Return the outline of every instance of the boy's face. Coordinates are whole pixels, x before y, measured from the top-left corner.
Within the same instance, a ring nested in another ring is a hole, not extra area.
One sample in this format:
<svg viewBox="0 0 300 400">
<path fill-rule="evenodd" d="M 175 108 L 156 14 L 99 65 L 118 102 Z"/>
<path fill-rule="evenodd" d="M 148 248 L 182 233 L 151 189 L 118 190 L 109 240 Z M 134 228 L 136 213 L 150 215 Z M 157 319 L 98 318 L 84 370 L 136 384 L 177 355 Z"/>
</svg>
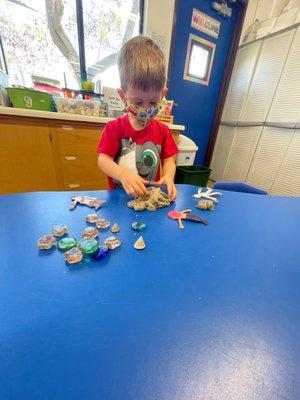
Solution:
<svg viewBox="0 0 300 400">
<path fill-rule="evenodd" d="M 167 87 L 159 91 L 155 90 L 144 91 L 140 89 L 133 88 L 129 86 L 126 91 L 122 89 L 118 89 L 118 93 L 123 102 L 126 103 L 126 98 L 133 102 L 135 106 L 140 107 L 147 109 L 155 105 L 165 96 L 167 92 Z"/>
</svg>

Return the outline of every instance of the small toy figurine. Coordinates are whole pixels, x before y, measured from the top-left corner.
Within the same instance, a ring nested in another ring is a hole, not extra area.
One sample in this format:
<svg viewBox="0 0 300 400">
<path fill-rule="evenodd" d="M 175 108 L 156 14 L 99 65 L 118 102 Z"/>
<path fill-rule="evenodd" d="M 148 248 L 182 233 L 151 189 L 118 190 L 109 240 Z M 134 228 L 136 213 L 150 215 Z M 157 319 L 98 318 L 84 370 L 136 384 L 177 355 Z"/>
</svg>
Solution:
<svg viewBox="0 0 300 400">
<path fill-rule="evenodd" d="M 81 205 L 86 205 L 97 210 L 107 201 L 103 200 L 100 200 L 94 197 L 82 196 L 76 195 L 71 198 L 72 202 L 69 208 L 69 210 L 74 210 L 78 203 L 83 204 Z"/>
<path fill-rule="evenodd" d="M 178 224 L 180 229 L 184 229 L 184 226 L 182 220 L 184 219 L 202 223 L 206 225 L 207 224 L 207 220 L 201 217 L 191 213 L 192 210 L 191 209 L 187 209 L 182 211 L 181 212 L 173 210 L 168 212 L 168 217 L 172 219 L 176 219 L 178 220 Z"/>
<path fill-rule="evenodd" d="M 198 199 L 202 198 L 200 199 L 210 200 L 214 202 L 212 203 L 218 203 L 219 200 L 215 197 L 223 195 L 219 192 L 213 192 L 213 189 L 207 187 L 205 192 L 202 192 L 202 188 L 199 188 L 196 195 L 195 193 L 193 196 L 193 197 Z"/>
</svg>

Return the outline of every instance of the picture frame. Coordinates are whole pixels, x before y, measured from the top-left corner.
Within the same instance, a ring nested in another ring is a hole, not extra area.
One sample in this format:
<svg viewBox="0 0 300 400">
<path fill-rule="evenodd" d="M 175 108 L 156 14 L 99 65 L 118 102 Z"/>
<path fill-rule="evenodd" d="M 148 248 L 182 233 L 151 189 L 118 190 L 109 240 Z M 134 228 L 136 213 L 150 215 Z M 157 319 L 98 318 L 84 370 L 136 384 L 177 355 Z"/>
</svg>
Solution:
<svg viewBox="0 0 300 400">
<path fill-rule="evenodd" d="M 197 36 L 193 34 L 190 34 L 189 37 L 186 56 L 183 79 L 192 81 L 201 84 L 205 85 L 209 85 L 216 45 L 209 41 Z"/>
</svg>

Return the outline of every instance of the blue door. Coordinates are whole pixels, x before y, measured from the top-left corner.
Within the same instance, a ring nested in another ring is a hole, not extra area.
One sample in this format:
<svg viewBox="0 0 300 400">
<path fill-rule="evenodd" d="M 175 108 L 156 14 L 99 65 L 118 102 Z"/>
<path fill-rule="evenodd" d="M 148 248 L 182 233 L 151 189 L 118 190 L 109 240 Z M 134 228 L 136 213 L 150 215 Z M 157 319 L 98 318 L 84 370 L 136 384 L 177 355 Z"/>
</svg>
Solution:
<svg viewBox="0 0 300 400">
<path fill-rule="evenodd" d="M 196 157 L 195 164 L 203 165 L 203 163 L 215 115 L 218 100 L 225 72 L 225 67 L 230 48 L 234 37 L 234 33 L 239 19 L 238 5 L 228 3 L 229 7 L 233 9 L 231 18 L 225 18 L 221 16 L 213 9 L 211 0 L 177 0 L 177 17 L 172 46 L 173 50 L 171 56 L 169 71 L 169 78 L 168 85 L 169 89 L 168 98 L 173 99 L 178 103 L 178 107 L 174 108 L 175 123 L 185 125 L 186 129 L 185 134 L 193 140 L 199 148 Z M 208 86 L 188 80 L 183 79 L 187 48 L 190 33 L 215 44 L 215 51 L 209 83 Z M 197 29 L 191 27 L 191 23 L 193 8 L 198 10 L 221 23 L 219 37 L 215 38 Z"/>
</svg>

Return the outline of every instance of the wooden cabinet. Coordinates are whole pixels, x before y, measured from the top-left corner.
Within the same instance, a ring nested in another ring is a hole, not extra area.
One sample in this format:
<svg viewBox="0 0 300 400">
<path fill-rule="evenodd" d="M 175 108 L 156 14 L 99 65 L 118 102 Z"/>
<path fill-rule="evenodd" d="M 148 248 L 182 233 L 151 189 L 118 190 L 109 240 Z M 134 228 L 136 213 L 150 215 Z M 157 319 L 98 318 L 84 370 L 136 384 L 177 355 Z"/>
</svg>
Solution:
<svg viewBox="0 0 300 400">
<path fill-rule="evenodd" d="M 17 121 L 13 123 L 9 120 L 0 120 L 0 194 L 32 191 L 57 190 L 58 188 L 51 143 L 50 131 L 47 123 L 21 123 Z"/>
<path fill-rule="evenodd" d="M 21 115 L 5 115 L 0 113 L 0 194 L 20 192 L 62 190 L 78 191 L 83 190 L 99 190 L 108 188 L 107 176 L 99 170 L 97 163 L 98 154 L 96 152 L 96 148 L 104 127 L 105 123 L 40 118 Z M 179 130 L 170 129 L 177 144 L 178 140 Z M 54 113 L 46 113 L 52 116 Z"/>
<path fill-rule="evenodd" d="M 61 190 L 87 190 L 85 189 L 96 190 L 104 189 L 108 188 L 106 175 L 99 170 L 97 163 L 98 154 L 96 152 L 96 147 L 104 127 L 94 126 L 84 124 L 72 123 L 65 124 L 59 123 L 55 123 L 51 128 L 51 133 L 56 166 L 59 188 Z"/>
</svg>

